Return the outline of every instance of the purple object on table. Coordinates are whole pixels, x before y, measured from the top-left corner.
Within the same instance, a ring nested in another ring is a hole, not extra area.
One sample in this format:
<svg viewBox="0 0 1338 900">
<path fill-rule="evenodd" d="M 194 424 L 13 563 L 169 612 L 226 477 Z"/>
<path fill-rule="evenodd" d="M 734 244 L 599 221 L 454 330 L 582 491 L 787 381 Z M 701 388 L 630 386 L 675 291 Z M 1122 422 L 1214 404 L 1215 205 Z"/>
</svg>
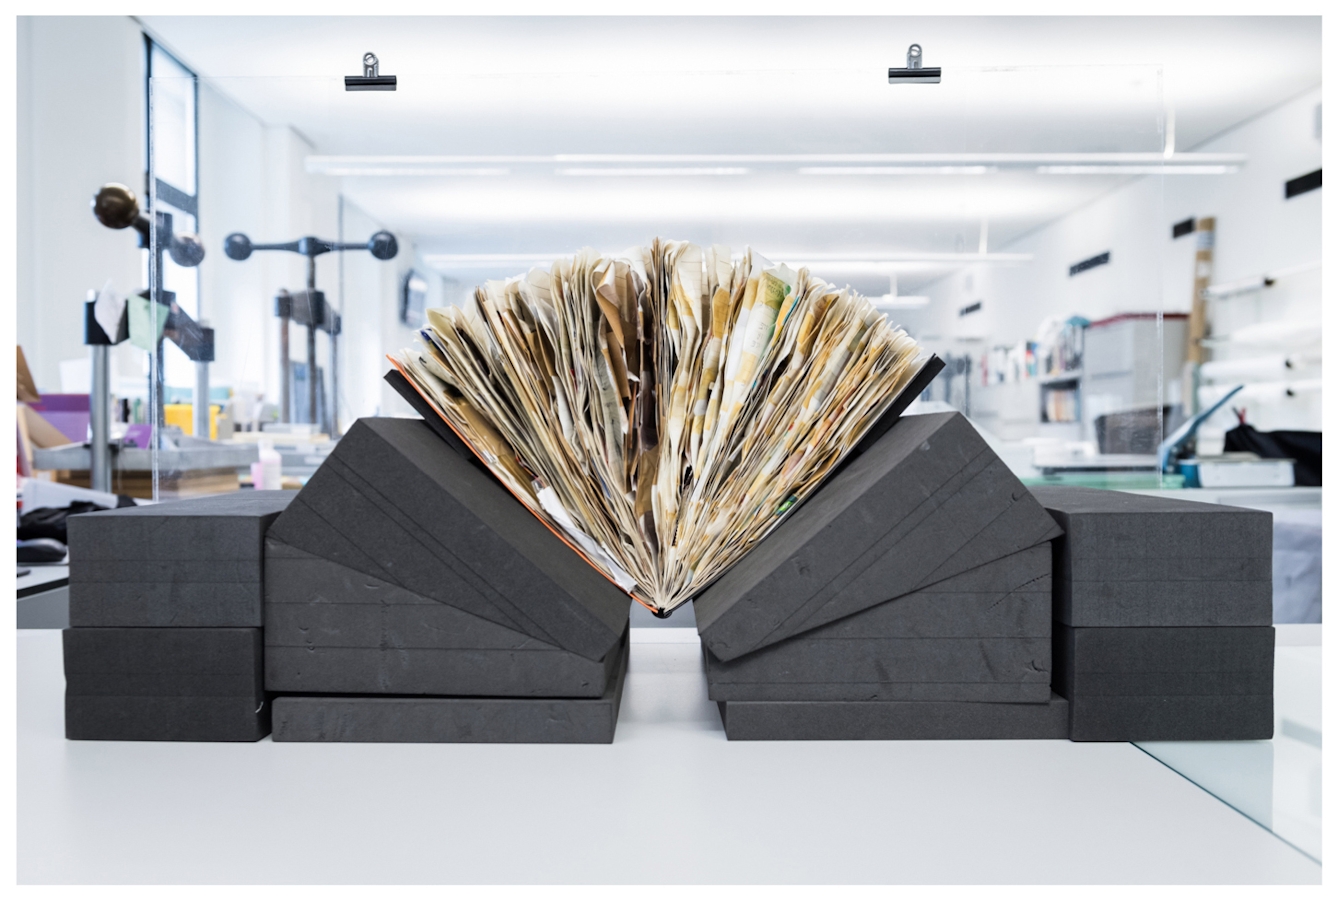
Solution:
<svg viewBox="0 0 1338 900">
<path fill-rule="evenodd" d="M 124 440 L 127 443 L 141 449 L 147 449 L 151 446 L 152 432 L 152 424 L 132 424 L 128 426 Z"/>
<path fill-rule="evenodd" d="M 29 404 L 32 408 L 73 443 L 82 443 L 88 440 L 90 417 L 89 394 L 63 394 L 49 393 L 42 395 L 40 402 Z"/>
</svg>

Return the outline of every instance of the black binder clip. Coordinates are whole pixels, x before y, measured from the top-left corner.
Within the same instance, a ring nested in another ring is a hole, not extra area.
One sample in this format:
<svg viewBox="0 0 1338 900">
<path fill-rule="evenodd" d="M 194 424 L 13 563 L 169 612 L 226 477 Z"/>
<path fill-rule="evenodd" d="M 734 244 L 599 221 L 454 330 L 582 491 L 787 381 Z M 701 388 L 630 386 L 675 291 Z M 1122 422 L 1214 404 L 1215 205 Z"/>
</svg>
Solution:
<svg viewBox="0 0 1338 900">
<path fill-rule="evenodd" d="M 936 84 L 941 82 L 941 68 L 937 67 L 927 68 L 922 66 L 922 47 L 917 44 L 911 44 L 907 52 L 906 68 L 888 68 L 888 80 L 890 84 Z"/>
<path fill-rule="evenodd" d="M 345 85 L 346 91 L 395 91 L 397 87 L 397 77 L 393 75 L 379 75 L 379 61 L 375 54 L 368 52 L 363 56 L 363 76 L 345 76 Z"/>
</svg>

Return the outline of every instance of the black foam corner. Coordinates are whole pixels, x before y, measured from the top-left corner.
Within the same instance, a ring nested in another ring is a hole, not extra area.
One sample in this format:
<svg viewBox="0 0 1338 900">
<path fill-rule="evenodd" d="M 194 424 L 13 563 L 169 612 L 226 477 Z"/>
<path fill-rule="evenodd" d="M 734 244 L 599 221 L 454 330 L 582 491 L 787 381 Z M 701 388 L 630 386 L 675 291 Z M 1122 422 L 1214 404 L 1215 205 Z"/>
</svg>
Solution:
<svg viewBox="0 0 1338 900">
<path fill-rule="evenodd" d="M 730 660 L 1058 537 L 1061 529 L 961 414 L 952 413 L 904 417 L 694 601 L 698 630 L 709 649 L 719 660 Z"/>
<path fill-rule="evenodd" d="M 425 421 L 416 419 L 372 418 L 357 420 L 269 533 L 285 544 L 458 608 L 594 661 L 603 660 L 618 641 L 628 621 L 631 598 L 592 567 L 486 473 L 446 446 Z"/>
<path fill-rule="evenodd" d="M 1064 529 L 1065 535 L 1055 543 L 1055 616 L 1058 621 L 1076 627 L 1119 627 L 1266 626 L 1272 623 L 1272 514 L 1264 511 L 1116 491 L 1049 485 L 1031 487 L 1033 494 Z"/>
<path fill-rule="evenodd" d="M 467 459 L 476 458 L 469 448 L 413 386 L 399 370 L 392 368 L 385 374 L 384 379 L 423 419 L 426 424 L 449 446 L 460 456 Z"/>
</svg>

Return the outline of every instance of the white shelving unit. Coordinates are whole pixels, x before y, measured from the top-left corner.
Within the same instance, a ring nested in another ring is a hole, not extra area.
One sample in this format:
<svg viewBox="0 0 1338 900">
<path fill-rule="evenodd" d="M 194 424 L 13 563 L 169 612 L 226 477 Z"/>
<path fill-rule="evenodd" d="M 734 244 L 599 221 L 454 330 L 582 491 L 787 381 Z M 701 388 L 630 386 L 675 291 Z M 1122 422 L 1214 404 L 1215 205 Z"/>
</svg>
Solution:
<svg viewBox="0 0 1338 900">
<path fill-rule="evenodd" d="M 1320 431 L 1321 425 L 1322 334 L 1321 321 L 1321 265 L 1318 261 L 1208 287 L 1210 336 L 1203 341 L 1212 357 L 1200 367 L 1198 394 L 1199 407 L 1209 405 L 1239 383 L 1246 388 L 1228 405 L 1245 411 L 1247 422 L 1262 431 L 1285 430 Z M 1238 420 L 1229 408 L 1214 415 L 1200 430 L 1200 450 L 1211 452 Z"/>
</svg>

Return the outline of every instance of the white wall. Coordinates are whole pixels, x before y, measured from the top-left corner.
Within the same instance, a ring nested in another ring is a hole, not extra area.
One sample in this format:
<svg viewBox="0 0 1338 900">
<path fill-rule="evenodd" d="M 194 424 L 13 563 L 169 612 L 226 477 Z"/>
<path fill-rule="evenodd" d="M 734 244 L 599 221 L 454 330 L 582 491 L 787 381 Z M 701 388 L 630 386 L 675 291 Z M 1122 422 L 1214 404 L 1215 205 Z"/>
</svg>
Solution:
<svg viewBox="0 0 1338 900">
<path fill-rule="evenodd" d="M 144 175 L 143 40 L 139 28 L 127 17 L 38 17 L 18 17 L 17 60 L 17 152 L 18 178 L 17 335 L 40 392 L 60 391 L 60 361 L 88 357 L 83 341 L 83 306 L 88 290 L 101 288 L 109 279 L 122 294 L 142 289 L 141 256 L 133 231 L 111 232 L 92 218 L 89 201 L 103 183 L 121 181 L 142 195 Z M 143 372 L 143 353 L 125 345 L 113 349 L 115 373 L 134 377 Z"/>
<path fill-rule="evenodd" d="M 1247 153 L 1250 161 L 1238 174 L 1219 176 L 1173 176 L 1140 178 L 1017 241 L 991 250 L 1035 254 L 1032 263 L 1014 268 L 978 268 L 955 273 L 928 286 L 931 303 L 925 312 L 908 316 L 908 323 L 934 351 L 980 354 L 991 346 L 1012 344 L 1033 337 L 1042 317 L 1079 315 L 1094 320 L 1125 312 L 1188 312 L 1192 296 L 1194 236 L 1171 239 L 1171 224 L 1190 217 L 1216 216 L 1215 283 L 1227 282 L 1320 259 L 1321 239 L 1320 191 L 1285 200 L 1283 182 L 1321 167 L 1321 145 L 1315 131 L 1315 114 L 1322 95 L 1318 87 L 1192 150 Z M 1240 324 L 1243 315 L 1259 320 L 1310 315 L 1319 329 L 1318 277 L 1274 290 L 1267 302 L 1216 311 L 1217 330 Z M 1110 264 L 1069 277 L 1069 265 L 1107 250 L 1112 254 Z M 992 407 L 988 393 L 1000 389 L 975 386 L 973 400 L 989 414 L 1010 415 Z M 1001 386 L 1032 414 L 1034 391 Z M 979 299 L 982 311 L 962 319 L 957 310 Z"/>
</svg>

